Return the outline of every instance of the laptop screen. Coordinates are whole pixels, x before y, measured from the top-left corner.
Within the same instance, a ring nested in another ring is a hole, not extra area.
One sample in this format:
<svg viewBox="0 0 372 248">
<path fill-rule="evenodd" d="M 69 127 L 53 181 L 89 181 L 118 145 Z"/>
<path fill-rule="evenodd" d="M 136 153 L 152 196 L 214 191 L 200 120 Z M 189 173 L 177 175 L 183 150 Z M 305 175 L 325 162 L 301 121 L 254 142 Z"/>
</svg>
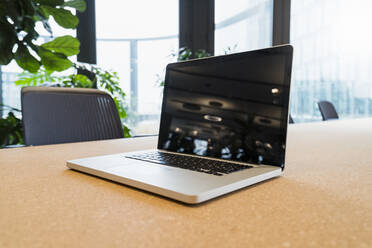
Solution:
<svg viewBox="0 0 372 248">
<path fill-rule="evenodd" d="M 159 138 L 158 143 L 158 149 L 181 153 L 256 164 L 264 164 L 284 167 L 285 152 L 292 59 L 292 47 L 287 45 L 265 49 L 175 63 L 167 65 Z"/>
</svg>

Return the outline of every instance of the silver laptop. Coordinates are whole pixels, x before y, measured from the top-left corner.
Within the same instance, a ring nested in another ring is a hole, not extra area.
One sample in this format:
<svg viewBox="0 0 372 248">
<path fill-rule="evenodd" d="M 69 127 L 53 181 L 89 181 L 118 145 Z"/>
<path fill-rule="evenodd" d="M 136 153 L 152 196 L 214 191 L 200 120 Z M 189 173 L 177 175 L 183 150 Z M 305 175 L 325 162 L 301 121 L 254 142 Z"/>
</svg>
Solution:
<svg viewBox="0 0 372 248">
<path fill-rule="evenodd" d="M 128 185 L 183 202 L 193 204 L 202 202 L 265 180 L 279 176 L 284 168 L 292 60 L 293 48 L 289 45 L 264 49 L 169 64 L 166 69 L 166 73 L 160 126 L 157 149 L 72 160 L 66 163 L 69 168 Z"/>
</svg>

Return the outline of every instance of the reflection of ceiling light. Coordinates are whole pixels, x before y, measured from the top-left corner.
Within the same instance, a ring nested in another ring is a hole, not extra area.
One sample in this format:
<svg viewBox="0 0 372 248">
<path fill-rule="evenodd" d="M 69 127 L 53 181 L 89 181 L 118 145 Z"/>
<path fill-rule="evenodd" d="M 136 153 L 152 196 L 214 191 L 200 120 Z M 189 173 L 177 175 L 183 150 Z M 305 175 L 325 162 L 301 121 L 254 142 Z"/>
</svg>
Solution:
<svg viewBox="0 0 372 248">
<path fill-rule="evenodd" d="M 211 101 L 210 100 L 209 105 L 216 107 L 222 107 L 223 105 L 221 102 L 217 101 Z"/>
<path fill-rule="evenodd" d="M 221 122 L 222 120 L 222 118 L 218 116 L 206 115 L 204 115 L 204 119 L 211 121 L 217 122 Z"/>
<path fill-rule="evenodd" d="M 272 88 L 271 92 L 273 93 L 271 94 L 277 95 L 275 94 L 279 94 L 279 92 L 280 92 L 278 88 Z"/>
<path fill-rule="evenodd" d="M 255 143 L 256 146 L 258 147 L 262 146 L 262 142 L 258 140 L 256 140 Z"/>
<path fill-rule="evenodd" d="M 181 129 L 178 127 L 176 127 L 175 130 L 175 132 L 181 132 Z"/>
<path fill-rule="evenodd" d="M 265 148 L 272 150 L 270 149 L 272 149 L 272 145 L 270 143 L 266 143 L 264 144 Z"/>
<path fill-rule="evenodd" d="M 183 103 L 183 108 L 190 110 L 196 111 L 200 111 L 201 110 L 201 106 L 197 105 L 198 104 L 187 103 Z"/>
<path fill-rule="evenodd" d="M 261 121 L 259 122 L 266 124 L 270 124 L 273 122 L 271 120 L 262 118 L 258 120 Z"/>
</svg>

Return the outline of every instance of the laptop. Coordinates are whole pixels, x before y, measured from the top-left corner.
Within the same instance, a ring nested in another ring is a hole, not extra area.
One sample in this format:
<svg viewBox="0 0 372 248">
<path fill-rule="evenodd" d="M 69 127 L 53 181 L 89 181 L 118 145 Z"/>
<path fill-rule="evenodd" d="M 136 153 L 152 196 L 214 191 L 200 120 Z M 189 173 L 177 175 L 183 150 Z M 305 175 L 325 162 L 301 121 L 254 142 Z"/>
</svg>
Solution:
<svg viewBox="0 0 372 248">
<path fill-rule="evenodd" d="M 284 168 L 292 60 L 293 49 L 290 44 L 264 49 L 174 63 L 167 65 L 157 149 L 78 159 L 66 162 L 69 168 L 134 187 L 189 204 L 200 203 L 256 183 L 280 176 Z"/>
</svg>

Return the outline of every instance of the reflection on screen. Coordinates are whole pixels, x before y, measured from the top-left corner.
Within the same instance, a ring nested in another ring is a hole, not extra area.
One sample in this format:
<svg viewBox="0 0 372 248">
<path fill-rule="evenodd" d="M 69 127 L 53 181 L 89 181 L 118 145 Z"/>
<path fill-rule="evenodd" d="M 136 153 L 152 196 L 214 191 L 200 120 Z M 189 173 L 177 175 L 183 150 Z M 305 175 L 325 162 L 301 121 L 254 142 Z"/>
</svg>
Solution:
<svg viewBox="0 0 372 248">
<path fill-rule="evenodd" d="M 158 148 L 170 151 L 258 164 L 264 164 L 282 166 L 284 161 L 288 109 L 291 62 L 291 50 L 288 46 L 275 49 L 266 49 L 245 53 L 172 64 L 168 66 L 167 71 Z"/>
</svg>

